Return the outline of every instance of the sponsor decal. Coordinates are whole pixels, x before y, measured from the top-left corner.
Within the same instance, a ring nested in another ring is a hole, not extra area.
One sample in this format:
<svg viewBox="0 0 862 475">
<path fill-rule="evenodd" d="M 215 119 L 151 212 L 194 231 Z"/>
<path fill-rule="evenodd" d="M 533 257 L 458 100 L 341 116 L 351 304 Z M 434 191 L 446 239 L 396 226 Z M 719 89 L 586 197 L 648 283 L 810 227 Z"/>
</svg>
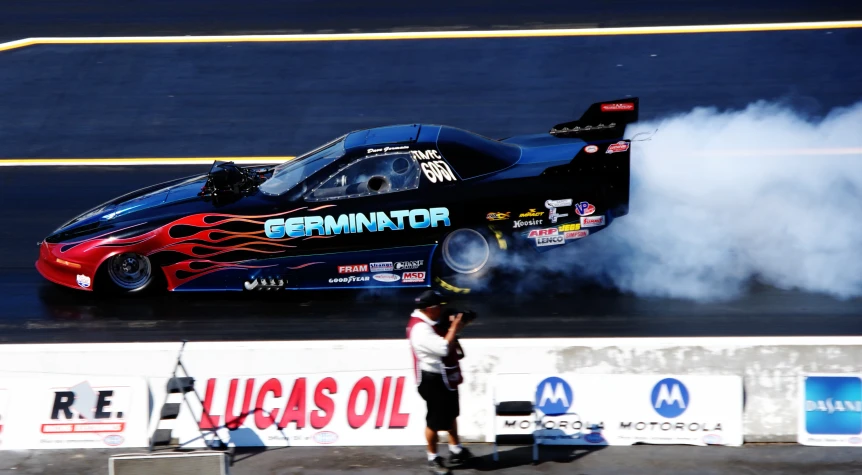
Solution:
<svg viewBox="0 0 862 475">
<path fill-rule="evenodd" d="M 347 277 L 331 278 L 329 279 L 329 283 L 345 283 L 362 282 L 366 282 L 370 280 L 370 277 L 366 276 L 354 276 L 352 275 Z"/>
<path fill-rule="evenodd" d="M 580 230 L 581 226 L 580 224 L 576 223 L 571 223 L 567 224 L 561 225 L 557 228 L 560 232 L 564 232 L 575 231 Z"/>
<path fill-rule="evenodd" d="M 540 219 L 538 220 L 534 219 L 532 220 L 517 220 L 513 221 L 513 229 L 517 229 L 522 227 L 542 225 L 544 221 Z"/>
<path fill-rule="evenodd" d="M 862 435 L 862 379 L 854 376 L 807 376 L 805 380 L 805 420 L 806 430 L 809 434 L 828 435 Z"/>
<path fill-rule="evenodd" d="M 510 212 L 491 212 L 487 214 L 486 219 L 490 221 L 497 221 L 506 220 L 510 218 Z"/>
<path fill-rule="evenodd" d="M 50 411 L 50 421 L 41 425 L 41 434 L 77 434 L 86 433 L 103 434 L 122 433 L 126 426 L 126 417 L 131 399 L 131 388 L 127 387 L 93 388 L 88 382 L 84 381 L 70 388 L 55 389 L 53 401 Z M 122 443 L 122 439 L 111 439 L 115 442 L 119 440 L 118 445 Z"/>
<path fill-rule="evenodd" d="M 565 232 L 564 237 L 567 240 L 571 240 L 584 238 L 589 235 L 589 230 L 579 230 L 577 231 L 569 231 Z"/>
<path fill-rule="evenodd" d="M 584 148 L 584 150 L 585 152 L 590 154 L 594 153 L 598 151 L 598 147 L 595 145 L 589 145 Z"/>
<path fill-rule="evenodd" d="M 357 265 L 344 265 L 338 266 L 338 273 L 340 274 L 361 273 L 368 272 L 369 268 L 368 264 L 359 264 Z"/>
<path fill-rule="evenodd" d="M 563 415 L 567 413 L 573 404 L 573 393 L 569 384 L 561 378 L 555 376 L 546 378 L 539 383 L 535 393 L 536 409 L 540 410 L 543 414 L 550 416 Z"/>
<path fill-rule="evenodd" d="M 388 274 L 374 274 L 373 277 L 375 280 L 383 282 L 396 282 L 400 280 L 400 278 L 398 275 L 390 274 L 386 273 Z"/>
<path fill-rule="evenodd" d="M 594 433 L 587 434 L 584 438 L 587 442 L 592 443 L 601 443 L 605 441 L 601 433 L 597 433 L 593 432 Z"/>
<path fill-rule="evenodd" d="M 605 215 L 600 215 L 598 216 L 584 216 L 580 217 L 580 226 L 585 227 L 596 227 L 605 225 Z"/>
<path fill-rule="evenodd" d="M 278 276 L 274 277 L 262 277 L 256 278 L 250 281 L 244 281 L 243 285 L 245 289 L 250 291 L 255 290 L 261 290 L 278 289 L 282 288 L 287 284 L 287 280 Z"/>
<path fill-rule="evenodd" d="M 558 218 L 563 218 L 568 216 L 568 214 L 561 214 L 557 212 L 557 208 L 566 207 L 572 205 L 572 199 L 564 199 L 560 200 L 547 200 L 545 203 L 545 207 L 549 209 L 549 218 L 551 223 L 556 223 Z"/>
<path fill-rule="evenodd" d="M 575 211 L 577 215 L 582 216 L 588 216 L 593 214 L 596 210 L 595 206 L 588 202 L 584 201 L 575 205 Z"/>
<path fill-rule="evenodd" d="M 547 246 L 560 245 L 565 244 L 566 238 L 560 234 L 555 236 L 545 236 L 536 238 L 536 246 Z"/>
<path fill-rule="evenodd" d="M 406 272 L 402 274 L 402 282 L 411 283 L 424 282 L 426 273 L 424 272 Z"/>
<path fill-rule="evenodd" d="M 103 440 L 104 443 L 109 446 L 119 446 L 124 442 L 124 438 L 120 435 L 116 434 L 112 434 L 105 437 Z"/>
<path fill-rule="evenodd" d="M 553 129 L 549 132 L 553 135 L 558 134 L 577 133 L 583 131 L 590 131 L 611 129 L 616 128 L 616 123 L 604 124 L 605 123 L 600 123 L 596 125 L 577 126 L 571 127 L 564 127 L 560 129 Z"/>
<path fill-rule="evenodd" d="M 620 141 L 616 143 L 609 145 L 606 154 L 618 153 L 627 151 L 629 148 L 629 144 L 624 141 Z"/>
<path fill-rule="evenodd" d="M 334 443 L 339 439 L 336 433 L 331 431 L 321 431 L 316 433 L 312 436 L 312 440 L 316 443 L 326 445 Z"/>
<path fill-rule="evenodd" d="M 631 111 L 635 110 L 635 106 L 633 102 L 626 102 L 624 103 L 610 103 L 601 105 L 601 111 L 604 112 Z"/>
<path fill-rule="evenodd" d="M 448 181 L 457 181 L 456 177 L 447 163 L 441 159 L 442 157 L 437 150 L 428 150 L 424 151 L 410 151 L 411 155 L 420 162 L 420 166 L 426 178 L 432 183 Z"/>
<path fill-rule="evenodd" d="M 529 209 L 529 211 L 520 214 L 519 217 L 521 218 L 541 217 L 544 213 L 543 211 L 536 211 L 536 209 Z"/>
<path fill-rule="evenodd" d="M 285 238 L 308 237 L 316 235 L 333 235 L 369 232 L 379 232 L 387 229 L 395 231 L 403 230 L 407 227 L 414 229 L 422 229 L 430 227 L 451 226 L 448 208 L 423 209 L 401 210 L 386 212 L 356 213 L 343 214 L 336 217 L 331 215 L 323 216 L 311 216 L 269 219 L 264 224 L 266 236 L 272 239 Z"/>
<path fill-rule="evenodd" d="M 414 261 L 409 261 L 395 262 L 394 266 L 394 270 L 411 270 L 421 268 L 424 264 L 424 260 L 412 260 Z"/>
<path fill-rule="evenodd" d="M 548 228 L 544 229 L 535 229 L 530 231 L 527 238 L 533 238 L 537 237 L 557 235 L 559 231 L 555 228 Z"/>
<path fill-rule="evenodd" d="M 408 146 L 388 146 L 381 148 L 371 148 L 367 149 L 367 154 L 378 153 L 385 153 L 393 151 L 406 150 L 410 147 Z"/>
<path fill-rule="evenodd" d="M 76 276 L 76 280 L 78 285 L 83 288 L 89 288 L 91 284 L 91 278 L 85 275 L 81 274 L 80 274 Z"/>
<path fill-rule="evenodd" d="M 374 262 L 370 264 L 370 268 L 371 272 L 393 272 L 393 262 Z"/>
</svg>

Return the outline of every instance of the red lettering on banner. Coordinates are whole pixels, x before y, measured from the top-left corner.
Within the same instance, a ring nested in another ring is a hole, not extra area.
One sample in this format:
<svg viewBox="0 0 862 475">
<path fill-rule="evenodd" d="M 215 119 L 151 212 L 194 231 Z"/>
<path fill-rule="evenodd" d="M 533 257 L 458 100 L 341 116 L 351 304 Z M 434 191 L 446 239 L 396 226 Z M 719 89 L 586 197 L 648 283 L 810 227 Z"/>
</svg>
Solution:
<svg viewBox="0 0 862 475">
<path fill-rule="evenodd" d="M 255 378 L 249 378 L 246 382 L 243 403 L 239 414 L 235 416 L 234 411 L 237 388 L 239 381 L 238 379 L 232 379 L 230 383 L 226 408 L 225 413 L 225 426 L 231 430 L 237 430 L 244 422 L 249 413 L 253 396 L 254 382 Z"/>
<path fill-rule="evenodd" d="M 297 430 L 305 427 L 306 378 L 296 378 L 288 403 L 284 409 L 283 415 L 278 425 L 278 429 L 283 429 L 290 423 L 295 421 Z"/>
<path fill-rule="evenodd" d="M 376 399 L 374 381 L 367 376 L 360 379 L 354 386 L 349 397 L 347 412 L 349 425 L 355 429 L 360 428 L 370 417 L 373 411 L 374 403 Z M 367 396 L 366 407 L 361 415 L 356 413 L 356 405 L 357 397 L 360 391 L 365 391 Z"/>
<path fill-rule="evenodd" d="M 326 426 L 331 420 L 334 414 L 335 405 L 331 397 L 323 394 L 324 389 L 331 395 L 337 393 L 337 383 L 332 377 L 326 377 L 317 384 L 314 395 L 314 403 L 320 409 L 311 412 L 310 417 L 311 426 L 315 429 L 320 429 Z M 323 415 L 319 415 L 322 411 Z"/>
<path fill-rule="evenodd" d="M 386 406 L 388 401 L 388 397 L 391 381 L 391 377 L 385 377 L 383 381 L 383 385 L 382 389 L 378 408 L 375 428 L 381 428 L 384 422 L 386 411 Z"/>
<path fill-rule="evenodd" d="M 202 430 L 215 429 L 219 427 L 221 415 L 212 415 L 211 408 L 214 396 L 216 382 L 216 378 L 210 378 L 207 382 L 207 387 L 203 404 L 203 414 L 199 425 Z"/>
<path fill-rule="evenodd" d="M 389 428 L 404 428 L 408 425 L 409 414 L 400 413 L 400 408 L 405 381 L 405 377 L 398 377 L 396 381 L 396 386 L 390 418 L 389 424 Z"/>
<path fill-rule="evenodd" d="M 258 429 L 263 430 L 274 424 L 278 417 L 279 409 L 274 407 L 271 411 L 263 408 L 263 404 L 267 394 L 271 392 L 276 399 L 282 397 L 282 389 L 281 382 L 275 378 L 270 378 L 261 386 L 256 400 L 255 409 L 255 423 Z"/>
</svg>

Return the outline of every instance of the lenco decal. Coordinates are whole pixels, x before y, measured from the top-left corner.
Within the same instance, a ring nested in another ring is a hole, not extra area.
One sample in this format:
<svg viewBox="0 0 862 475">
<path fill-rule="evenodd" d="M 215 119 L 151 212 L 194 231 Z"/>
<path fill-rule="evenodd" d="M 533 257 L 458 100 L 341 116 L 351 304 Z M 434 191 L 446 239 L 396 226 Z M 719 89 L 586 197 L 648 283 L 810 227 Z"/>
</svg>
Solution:
<svg viewBox="0 0 862 475">
<path fill-rule="evenodd" d="M 428 209 L 399 210 L 387 212 L 355 213 L 338 215 L 293 217 L 285 219 L 277 218 L 267 220 L 264 225 L 266 236 L 273 239 L 282 238 L 286 236 L 292 238 L 317 235 L 326 235 L 356 233 L 362 233 L 363 229 L 369 232 L 376 232 L 386 230 L 403 230 L 407 227 L 417 229 L 451 225 L 448 208 L 432 208 Z"/>
</svg>

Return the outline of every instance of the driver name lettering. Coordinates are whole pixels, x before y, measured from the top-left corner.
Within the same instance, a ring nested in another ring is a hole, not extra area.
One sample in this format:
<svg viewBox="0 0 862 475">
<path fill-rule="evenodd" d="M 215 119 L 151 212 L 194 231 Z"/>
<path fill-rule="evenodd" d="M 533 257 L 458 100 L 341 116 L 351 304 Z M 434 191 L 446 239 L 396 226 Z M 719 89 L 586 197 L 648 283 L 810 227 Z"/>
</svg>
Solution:
<svg viewBox="0 0 862 475">
<path fill-rule="evenodd" d="M 395 230 L 403 230 L 407 227 L 415 229 L 422 229 L 430 227 L 450 226 L 449 209 L 444 207 L 440 208 L 401 210 L 382 212 L 358 213 L 343 214 L 336 216 L 311 216 L 269 219 L 264 224 L 266 236 L 271 239 L 304 237 L 316 235 L 331 235 L 382 231 L 386 229 Z"/>
</svg>

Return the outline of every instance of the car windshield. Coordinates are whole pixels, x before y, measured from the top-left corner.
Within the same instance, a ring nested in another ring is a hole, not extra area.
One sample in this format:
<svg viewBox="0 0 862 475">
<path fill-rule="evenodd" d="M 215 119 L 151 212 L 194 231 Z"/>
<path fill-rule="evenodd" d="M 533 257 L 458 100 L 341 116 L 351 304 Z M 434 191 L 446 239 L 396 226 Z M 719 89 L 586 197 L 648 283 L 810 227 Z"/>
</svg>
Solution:
<svg viewBox="0 0 862 475">
<path fill-rule="evenodd" d="M 344 155 L 344 143 L 345 135 L 303 155 L 279 165 L 274 169 L 272 177 L 260 185 L 260 190 L 266 194 L 275 195 L 280 195 L 294 187 L 316 172 Z"/>
</svg>

